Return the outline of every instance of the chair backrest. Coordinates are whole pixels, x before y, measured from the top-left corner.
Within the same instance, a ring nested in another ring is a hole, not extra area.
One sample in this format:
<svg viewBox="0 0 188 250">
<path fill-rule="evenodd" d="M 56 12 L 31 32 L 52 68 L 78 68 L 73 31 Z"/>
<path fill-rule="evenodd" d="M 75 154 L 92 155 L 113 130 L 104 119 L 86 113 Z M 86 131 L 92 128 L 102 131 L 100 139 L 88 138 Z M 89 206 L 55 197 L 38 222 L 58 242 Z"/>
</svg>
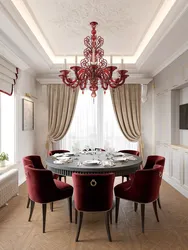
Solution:
<svg viewBox="0 0 188 250">
<path fill-rule="evenodd" d="M 117 152 L 132 154 L 133 155 L 139 156 L 140 152 L 135 150 L 121 150 Z"/>
<path fill-rule="evenodd" d="M 51 171 L 46 169 L 39 169 L 33 168 L 33 165 L 28 164 L 30 165 L 25 165 L 24 168 L 26 176 L 26 180 L 28 189 L 28 193 L 31 200 L 35 202 L 43 203 L 47 203 L 58 199 L 56 199 L 58 196 L 58 192 L 60 192 L 56 186 L 53 180 L 53 176 Z"/>
<path fill-rule="evenodd" d="M 113 205 L 113 188 L 115 176 L 113 173 L 105 174 L 81 174 L 73 173 L 72 176 L 73 180 L 74 192 L 74 196 L 75 208 L 80 211 L 107 211 L 111 209 Z"/>
<path fill-rule="evenodd" d="M 146 203 L 155 201 L 159 196 L 159 191 L 162 179 L 162 177 L 164 166 L 159 165 L 155 165 L 152 169 L 147 169 L 137 170 L 135 174 L 135 177 L 131 186 L 132 192 L 136 193 L 135 194 L 136 200 L 141 203 Z"/>
<path fill-rule="evenodd" d="M 155 155 L 151 155 L 149 156 L 148 156 L 145 164 L 144 169 L 151 169 L 155 166 L 153 165 L 159 165 L 164 166 L 165 164 L 165 158 L 161 156 Z"/>
<path fill-rule="evenodd" d="M 71 151 L 68 150 L 52 150 L 48 152 L 48 155 L 51 156 L 55 154 L 56 153 L 66 153 Z"/>
<path fill-rule="evenodd" d="M 44 169 L 44 167 L 41 160 L 41 157 L 37 155 L 29 155 L 31 156 L 27 156 L 22 159 L 23 160 L 23 164 L 24 166 L 27 165 L 33 165 L 34 168 L 39 169 Z"/>
</svg>

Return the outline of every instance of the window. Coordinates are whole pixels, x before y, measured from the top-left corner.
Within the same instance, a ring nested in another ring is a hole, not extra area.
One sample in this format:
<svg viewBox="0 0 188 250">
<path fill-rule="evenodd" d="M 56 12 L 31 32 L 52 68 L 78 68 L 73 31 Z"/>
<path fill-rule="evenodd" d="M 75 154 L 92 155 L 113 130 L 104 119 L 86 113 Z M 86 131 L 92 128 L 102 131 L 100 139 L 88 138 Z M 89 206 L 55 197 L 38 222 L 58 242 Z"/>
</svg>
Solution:
<svg viewBox="0 0 188 250">
<path fill-rule="evenodd" d="M 62 148 L 72 150 L 73 146 L 79 147 L 79 149 L 83 149 L 87 144 L 91 147 L 99 147 L 104 148 L 111 147 L 116 150 L 125 149 L 137 149 L 137 143 L 130 142 L 125 138 L 120 129 L 115 116 L 113 108 L 109 89 L 105 95 L 102 90 L 98 90 L 97 97 L 93 99 L 91 96 L 91 90 L 86 90 L 83 95 L 80 90 L 79 94 L 76 108 L 72 123 L 66 135 L 62 141 Z"/>
<path fill-rule="evenodd" d="M 3 152 L 8 153 L 10 162 L 14 162 L 14 143 L 15 145 L 14 136 L 14 128 L 15 124 L 14 119 L 14 95 L 10 96 L 6 95 L 7 94 L 0 93 L 0 152 Z"/>
</svg>

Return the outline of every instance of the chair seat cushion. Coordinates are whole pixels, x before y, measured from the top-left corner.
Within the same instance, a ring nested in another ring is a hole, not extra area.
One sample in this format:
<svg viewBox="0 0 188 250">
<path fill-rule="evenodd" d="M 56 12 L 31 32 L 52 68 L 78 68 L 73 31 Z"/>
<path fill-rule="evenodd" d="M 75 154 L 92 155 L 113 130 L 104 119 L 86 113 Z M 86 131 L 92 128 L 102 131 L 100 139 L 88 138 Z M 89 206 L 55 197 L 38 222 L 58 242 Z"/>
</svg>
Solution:
<svg viewBox="0 0 188 250">
<path fill-rule="evenodd" d="M 117 185 L 116 185 L 114 189 L 115 195 L 121 198 L 121 197 L 126 190 L 127 192 L 127 189 L 129 189 L 132 183 L 132 181 L 130 180 L 125 182 L 124 182 Z"/>
<path fill-rule="evenodd" d="M 66 183 L 54 179 L 55 184 L 56 186 L 59 190 L 59 193 L 58 191 L 56 197 L 54 197 L 54 201 L 56 200 L 68 198 L 68 197 L 72 196 L 73 192 L 73 187 L 70 185 Z"/>
<path fill-rule="evenodd" d="M 59 175 L 57 174 L 53 174 L 53 179 L 58 179 L 59 177 Z"/>
<path fill-rule="evenodd" d="M 120 198 L 128 200 L 135 201 L 139 202 L 141 200 L 138 200 L 138 191 L 137 193 L 136 189 L 131 188 L 132 182 L 132 180 L 128 180 L 130 181 L 127 181 L 123 183 L 119 184 L 114 188 L 115 196 Z"/>
</svg>

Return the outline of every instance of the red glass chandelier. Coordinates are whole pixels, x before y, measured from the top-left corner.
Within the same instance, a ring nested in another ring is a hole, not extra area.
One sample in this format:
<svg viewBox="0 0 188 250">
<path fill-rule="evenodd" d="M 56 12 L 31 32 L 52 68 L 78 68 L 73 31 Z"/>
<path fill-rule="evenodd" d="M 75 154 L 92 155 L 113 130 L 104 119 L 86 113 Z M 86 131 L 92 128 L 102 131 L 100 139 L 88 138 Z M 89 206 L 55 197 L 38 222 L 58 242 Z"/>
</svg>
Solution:
<svg viewBox="0 0 188 250">
<path fill-rule="evenodd" d="M 82 66 L 74 66 L 70 67 L 70 70 L 61 70 L 59 75 L 61 78 L 63 83 L 72 88 L 75 88 L 79 86 L 82 91 L 88 86 L 91 91 L 92 91 L 91 95 L 93 98 L 96 97 L 96 92 L 101 85 L 105 92 L 108 88 L 108 86 L 112 88 L 116 88 L 124 84 L 126 79 L 130 75 L 127 75 L 128 70 L 117 70 L 116 66 L 107 66 L 107 60 L 103 58 L 104 54 L 104 50 L 101 48 L 104 44 L 104 40 L 101 36 L 97 36 L 96 27 L 99 24 L 96 22 L 91 22 L 90 24 L 92 29 L 91 32 L 91 36 L 87 36 L 84 40 L 84 43 L 86 47 L 84 51 L 84 56 L 85 58 L 81 60 L 80 65 Z M 114 71 L 117 73 L 113 75 Z"/>
</svg>

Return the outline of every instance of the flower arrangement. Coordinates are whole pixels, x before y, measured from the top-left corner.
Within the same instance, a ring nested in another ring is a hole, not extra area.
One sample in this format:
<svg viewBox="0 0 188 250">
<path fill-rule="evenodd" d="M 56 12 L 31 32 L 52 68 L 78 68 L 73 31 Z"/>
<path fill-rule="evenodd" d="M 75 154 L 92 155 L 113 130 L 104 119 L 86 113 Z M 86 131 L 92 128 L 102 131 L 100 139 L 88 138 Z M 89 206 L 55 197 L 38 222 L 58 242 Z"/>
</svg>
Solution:
<svg viewBox="0 0 188 250">
<path fill-rule="evenodd" d="M 0 154 L 0 161 L 4 161 L 7 160 L 8 162 L 9 158 L 9 157 L 7 153 L 3 152 L 1 153 Z"/>
</svg>

